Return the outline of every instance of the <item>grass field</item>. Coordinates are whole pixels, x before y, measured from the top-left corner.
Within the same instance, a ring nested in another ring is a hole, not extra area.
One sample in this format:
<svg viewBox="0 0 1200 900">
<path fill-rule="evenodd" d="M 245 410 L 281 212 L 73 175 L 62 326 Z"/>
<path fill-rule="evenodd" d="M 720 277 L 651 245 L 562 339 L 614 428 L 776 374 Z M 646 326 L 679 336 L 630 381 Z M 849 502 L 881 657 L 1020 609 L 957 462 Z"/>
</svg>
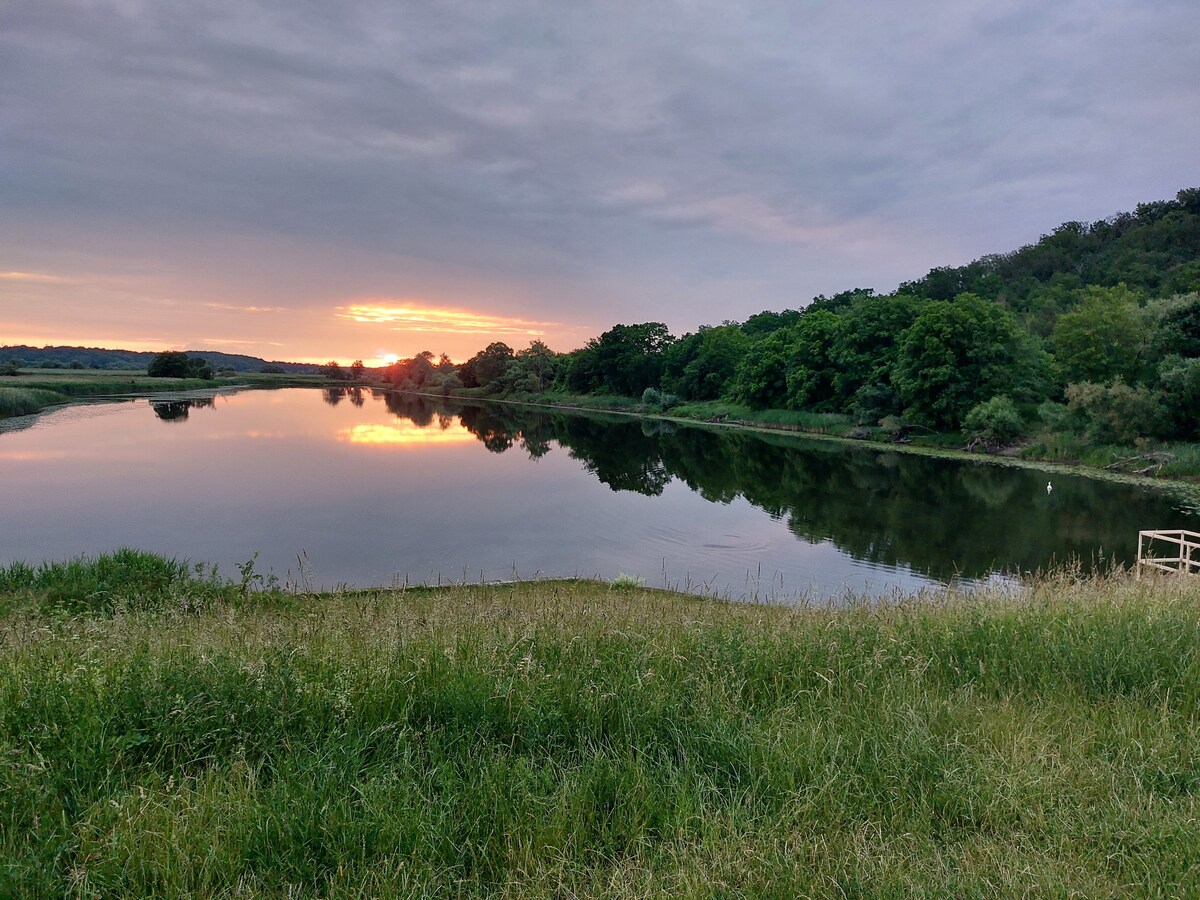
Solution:
<svg viewBox="0 0 1200 900">
<path fill-rule="evenodd" d="M 941 593 L 826 609 L 736 605 L 630 586 L 560 582 L 312 595 L 265 590 L 249 566 L 235 584 L 182 564 L 130 551 L 96 560 L 0 570 L 0 894 L 29 897 L 262 896 L 738 897 L 1196 896 L 1200 891 L 1200 584 L 1056 576 L 1008 593 Z"/>
</svg>

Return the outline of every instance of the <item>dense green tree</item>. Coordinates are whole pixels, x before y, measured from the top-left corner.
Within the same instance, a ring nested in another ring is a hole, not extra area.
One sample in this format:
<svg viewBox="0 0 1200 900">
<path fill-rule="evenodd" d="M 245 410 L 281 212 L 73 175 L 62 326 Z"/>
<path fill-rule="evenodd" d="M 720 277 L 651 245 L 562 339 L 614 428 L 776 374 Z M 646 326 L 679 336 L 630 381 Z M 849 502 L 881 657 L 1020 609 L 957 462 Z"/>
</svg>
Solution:
<svg viewBox="0 0 1200 900">
<path fill-rule="evenodd" d="M 318 373 L 324 377 L 331 380 L 344 380 L 345 374 L 343 369 L 337 361 L 331 360 L 318 369 Z"/>
<path fill-rule="evenodd" d="M 569 384 L 573 390 L 588 392 L 608 392 L 630 396 L 640 396 L 646 387 L 657 386 L 661 379 L 664 366 L 664 353 L 673 340 L 664 323 L 649 322 L 632 325 L 619 324 L 588 342 L 582 350 L 574 354 L 568 374 Z"/>
<path fill-rule="evenodd" d="M 908 295 L 875 296 L 865 292 L 842 315 L 843 324 L 832 351 L 832 358 L 835 364 L 834 388 L 840 403 L 845 407 L 855 404 L 867 406 L 882 413 L 893 412 L 887 399 L 894 396 L 891 379 L 900 340 L 919 314 L 923 301 Z"/>
<path fill-rule="evenodd" d="M 798 322 L 802 314 L 800 310 L 788 309 L 779 312 L 763 311 L 749 317 L 741 326 L 742 330 L 749 336 L 753 338 L 760 338 L 784 328 L 790 327 Z"/>
<path fill-rule="evenodd" d="M 1152 345 L 1156 354 L 1161 357 L 1176 355 L 1187 358 L 1200 358 L 1200 294 L 1191 294 L 1166 302 L 1162 314 L 1154 324 L 1154 333 L 1152 339 Z"/>
<path fill-rule="evenodd" d="M 469 359 L 458 371 L 464 387 L 497 387 L 514 355 L 513 349 L 503 342 L 493 342 Z"/>
<path fill-rule="evenodd" d="M 663 387 L 687 400 L 716 400 L 733 379 L 737 366 L 750 347 L 753 340 L 735 323 L 727 323 L 720 326 L 704 326 L 697 333 L 687 335 L 671 344 L 664 355 Z"/>
<path fill-rule="evenodd" d="M 787 402 L 787 375 L 792 345 L 795 339 L 794 328 L 785 328 L 770 333 L 753 344 L 736 369 L 731 395 L 734 399 L 747 404 L 753 409 L 784 408 Z"/>
<path fill-rule="evenodd" d="M 192 369 L 186 353 L 178 351 L 166 351 L 156 355 L 147 366 L 147 374 L 151 377 L 162 377 L 185 378 L 192 376 Z"/>
<path fill-rule="evenodd" d="M 555 379 L 558 356 L 543 342 L 535 339 L 526 349 L 517 352 L 507 364 L 502 380 L 505 389 L 532 393 L 539 393 L 547 389 Z"/>
<path fill-rule="evenodd" d="M 834 383 L 837 373 L 833 357 L 833 350 L 839 339 L 842 325 L 841 318 L 833 312 L 820 309 L 804 315 L 792 330 L 793 337 L 786 371 L 787 407 L 795 409 L 810 408 L 824 410 L 829 408 L 834 398 Z"/>
<path fill-rule="evenodd" d="M 1092 286 L 1082 292 L 1081 301 L 1077 307 L 1059 317 L 1049 340 L 1064 382 L 1109 382 L 1119 377 L 1130 383 L 1140 380 L 1146 367 L 1149 335 L 1144 319 L 1139 313 L 1137 297 L 1123 285 L 1109 288 Z"/>
<path fill-rule="evenodd" d="M 1024 333 L 1011 312 L 974 294 L 961 294 L 951 301 L 937 301 L 927 304 L 902 338 L 892 380 L 909 418 L 934 428 L 957 429 L 971 407 L 998 394 L 1008 394 L 1018 399 L 1037 392 L 1039 382 L 1044 381 L 1049 362 Z"/>
<path fill-rule="evenodd" d="M 1178 356 L 1172 356 L 1163 361 L 1159 369 L 1159 379 L 1164 417 L 1163 424 L 1166 436 L 1184 440 L 1194 440 L 1200 437 L 1200 357 L 1185 358 Z"/>
</svg>

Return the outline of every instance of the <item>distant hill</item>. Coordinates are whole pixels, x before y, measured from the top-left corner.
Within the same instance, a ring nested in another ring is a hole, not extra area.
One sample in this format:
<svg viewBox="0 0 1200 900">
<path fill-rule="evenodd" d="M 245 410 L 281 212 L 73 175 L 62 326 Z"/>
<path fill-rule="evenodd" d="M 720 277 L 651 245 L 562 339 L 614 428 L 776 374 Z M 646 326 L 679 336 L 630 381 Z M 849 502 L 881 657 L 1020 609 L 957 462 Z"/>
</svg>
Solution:
<svg viewBox="0 0 1200 900">
<path fill-rule="evenodd" d="M 125 350 L 63 346 L 49 346 L 40 348 L 24 345 L 8 345 L 0 347 L 0 362 L 16 358 L 26 368 L 78 368 L 124 370 L 145 369 L 156 354 L 152 352 L 141 352 Z M 204 350 L 186 350 L 187 355 L 203 358 L 215 368 L 231 367 L 238 372 L 258 372 L 266 365 L 278 367 L 288 374 L 315 374 L 319 368 L 315 364 L 269 361 L 257 357 Z"/>
</svg>

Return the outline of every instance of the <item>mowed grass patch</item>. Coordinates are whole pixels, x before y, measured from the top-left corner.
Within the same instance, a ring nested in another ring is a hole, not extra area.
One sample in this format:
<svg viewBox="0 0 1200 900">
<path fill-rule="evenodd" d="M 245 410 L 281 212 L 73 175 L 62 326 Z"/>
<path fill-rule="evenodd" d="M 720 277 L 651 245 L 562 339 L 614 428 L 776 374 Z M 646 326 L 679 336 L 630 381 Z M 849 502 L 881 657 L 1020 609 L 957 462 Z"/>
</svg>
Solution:
<svg viewBox="0 0 1200 900">
<path fill-rule="evenodd" d="M 181 573 L 149 602 L 103 606 L 50 602 L 51 566 L 42 583 L 24 571 L 10 576 L 0 635 L 0 890 L 26 896 L 862 896 L 1189 895 L 1199 891 L 1200 590 L 1192 583 L 1056 577 L 1011 592 L 939 593 L 824 609 L 737 605 L 624 585 L 554 582 L 312 596 L 214 588 L 203 606 L 192 602 L 192 577 Z M 136 559 L 130 566 L 155 586 L 164 567 Z"/>
</svg>

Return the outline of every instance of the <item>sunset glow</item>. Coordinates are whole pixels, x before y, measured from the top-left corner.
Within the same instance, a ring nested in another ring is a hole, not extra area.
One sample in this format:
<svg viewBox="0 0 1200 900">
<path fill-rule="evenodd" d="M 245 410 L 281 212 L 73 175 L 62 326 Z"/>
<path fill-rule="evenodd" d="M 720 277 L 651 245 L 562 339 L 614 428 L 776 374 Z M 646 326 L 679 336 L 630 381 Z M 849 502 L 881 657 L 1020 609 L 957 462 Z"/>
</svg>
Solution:
<svg viewBox="0 0 1200 900">
<path fill-rule="evenodd" d="M 473 311 L 411 305 L 356 304 L 339 309 L 339 316 L 360 323 L 386 325 L 397 331 L 495 335 L 515 335 L 535 338 L 543 336 L 548 329 L 559 323 L 533 321 L 489 315 Z"/>
<path fill-rule="evenodd" d="M 429 427 L 423 428 L 409 422 L 404 422 L 392 425 L 362 424 L 341 430 L 338 434 L 338 440 L 358 445 L 379 446 L 394 446 L 398 445 L 411 446 L 438 445 L 469 443 L 476 440 L 475 436 L 461 426 L 438 429 Z"/>
</svg>

